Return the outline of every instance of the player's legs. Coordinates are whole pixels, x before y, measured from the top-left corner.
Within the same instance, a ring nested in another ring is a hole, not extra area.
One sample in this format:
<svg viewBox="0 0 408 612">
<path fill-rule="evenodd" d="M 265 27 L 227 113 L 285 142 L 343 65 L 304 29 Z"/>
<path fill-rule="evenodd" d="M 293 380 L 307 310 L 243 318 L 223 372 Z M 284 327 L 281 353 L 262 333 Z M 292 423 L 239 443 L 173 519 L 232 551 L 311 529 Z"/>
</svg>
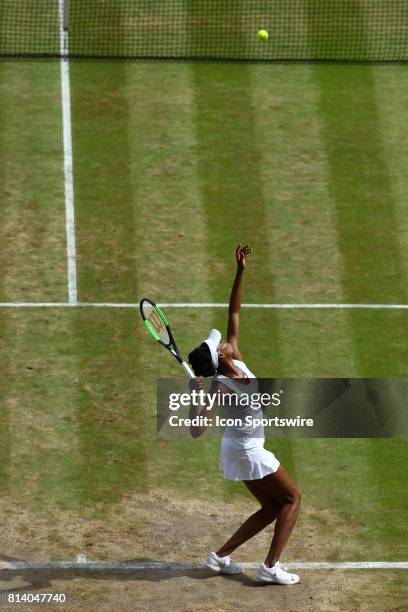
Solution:
<svg viewBox="0 0 408 612">
<path fill-rule="evenodd" d="M 264 493 L 270 496 L 280 504 L 279 511 L 276 520 L 274 534 L 268 554 L 265 561 L 265 565 L 272 567 L 279 559 L 283 549 L 286 544 L 297 518 L 301 499 L 300 493 L 284 469 L 280 466 L 276 472 L 265 477 L 257 482 Z"/>
<path fill-rule="evenodd" d="M 258 500 L 261 504 L 261 508 L 249 517 L 231 537 L 216 553 L 220 557 L 226 556 L 232 553 L 235 549 L 254 536 L 275 520 L 281 509 L 280 505 L 267 491 L 266 493 L 259 484 L 262 480 L 253 480 L 251 481 L 244 481 L 245 485 Z"/>
</svg>

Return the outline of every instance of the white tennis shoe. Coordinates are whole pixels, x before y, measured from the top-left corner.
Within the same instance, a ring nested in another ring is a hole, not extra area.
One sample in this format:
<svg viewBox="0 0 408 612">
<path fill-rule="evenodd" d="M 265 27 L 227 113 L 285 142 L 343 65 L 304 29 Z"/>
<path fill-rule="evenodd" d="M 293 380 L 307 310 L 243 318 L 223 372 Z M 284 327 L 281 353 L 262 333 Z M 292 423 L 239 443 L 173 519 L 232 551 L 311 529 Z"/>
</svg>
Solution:
<svg viewBox="0 0 408 612">
<path fill-rule="evenodd" d="M 300 578 L 297 574 L 293 574 L 288 572 L 286 567 L 278 562 L 272 567 L 268 567 L 263 563 L 261 563 L 258 570 L 256 575 L 256 579 L 261 582 L 278 584 L 285 585 L 291 585 L 296 584 L 300 582 Z"/>
<path fill-rule="evenodd" d="M 205 566 L 215 572 L 223 574 L 229 574 L 229 575 L 241 573 L 243 572 L 243 569 L 237 565 L 231 562 L 230 556 L 220 557 L 214 552 L 211 552 L 208 557 Z"/>
</svg>

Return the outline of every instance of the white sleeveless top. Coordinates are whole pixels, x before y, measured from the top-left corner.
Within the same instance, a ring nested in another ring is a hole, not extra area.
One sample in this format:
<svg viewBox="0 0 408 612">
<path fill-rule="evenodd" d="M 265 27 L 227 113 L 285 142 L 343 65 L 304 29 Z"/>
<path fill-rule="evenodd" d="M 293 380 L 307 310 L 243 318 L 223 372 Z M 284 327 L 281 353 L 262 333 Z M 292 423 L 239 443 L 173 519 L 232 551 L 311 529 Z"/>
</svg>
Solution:
<svg viewBox="0 0 408 612">
<path fill-rule="evenodd" d="M 250 404 L 251 393 L 258 393 L 258 383 L 255 376 L 241 360 L 233 359 L 233 363 L 244 372 L 248 379 L 247 383 L 241 382 L 243 379 L 232 379 L 224 375 L 219 374 L 215 374 L 213 380 L 218 381 L 226 386 L 238 396 L 237 401 L 233 401 L 231 406 L 224 405 L 222 409 L 226 417 L 234 420 L 234 425 L 228 425 L 225 429 L 224 434 L 224 438 L 257 439 L 264 439 L 264 429 L 262 424 L 255 426 L 246 422 L 254 419 L 261 420 L 263 415 L 262 408 L 254 409 Z M 243 395 L 248 395 L 249 401 L 245 402 Z M 239 404 L 241 399 L 243 405 Z"/>
<path fill-rule="evenodd" d="M 257 480 L 277 471 L 280 463 L 274 454 L 264 448 L 264 426 L 254 427 L 247 425 L 226 426 L 221 443 L 221 450 L 219 466 L 224 473 L 224 478 L 228 480 Z M 233 360 L 234 364 L 243 371 L 250 380 L 250 384 L 244 384 L 238 381 L 219 374 L 214 375 L 214 380 L 221 382 L 241 397 L 244 392 L 249 394 L 258 392 L 258 384 L 256 378 L 241 360 Z M 262 409 L 256 410 L 249 406 L 240 406 L 238 400 L 238 405 L 229 407 L 225 406 L 224 411 L 227 417 L 232 417 L 234 420 L 241 417 L 243 422 L 247 414 L 262 420 Z"/>
</svg>

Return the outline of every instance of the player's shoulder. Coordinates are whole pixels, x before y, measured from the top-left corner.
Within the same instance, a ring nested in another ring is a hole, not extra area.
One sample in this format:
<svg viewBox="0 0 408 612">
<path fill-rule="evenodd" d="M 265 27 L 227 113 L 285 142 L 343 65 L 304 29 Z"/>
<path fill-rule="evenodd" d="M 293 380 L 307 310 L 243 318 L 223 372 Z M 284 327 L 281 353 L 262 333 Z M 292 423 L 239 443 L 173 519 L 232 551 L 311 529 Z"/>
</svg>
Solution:
<svg viewBox="0 0 408 612">
<path fill-rule="evenodd" d="M 256 377 L 248 367 L 243 360 L 233 359 L 233 363 L 238 367 L 250 378 L 256 378 Z"/>
<path fill-rule="evenodd" d="M 235 365 L 246 372 L 247 371 L 249 371 L 249 369 L 243 360 L 234 358 L 233 360 L 232 360 Z"/>
</svg>

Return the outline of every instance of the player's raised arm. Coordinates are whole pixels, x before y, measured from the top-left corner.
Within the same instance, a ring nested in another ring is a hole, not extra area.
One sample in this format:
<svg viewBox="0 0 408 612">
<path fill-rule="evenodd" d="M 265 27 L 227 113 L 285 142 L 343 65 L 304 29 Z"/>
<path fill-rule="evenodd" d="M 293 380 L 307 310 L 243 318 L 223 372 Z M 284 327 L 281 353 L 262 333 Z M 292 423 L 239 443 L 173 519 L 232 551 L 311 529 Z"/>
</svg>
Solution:
<svg viewBox="0 0 408 612">
<path fill-rule="evenodd" d="M 233 357 L 240 360 L 242 359 L 239 348 L 240 315 L 242 278 L 246 263 L 246 255 L 250 254 L 252 250 L 248 244 L 243 246 L 238 244 L 236 251 L 237 270 L 231 292 L 229 304 L 229 310 L 227 334 L 227 341 L 232 345 L 233 351 Z"/>
</svg>

